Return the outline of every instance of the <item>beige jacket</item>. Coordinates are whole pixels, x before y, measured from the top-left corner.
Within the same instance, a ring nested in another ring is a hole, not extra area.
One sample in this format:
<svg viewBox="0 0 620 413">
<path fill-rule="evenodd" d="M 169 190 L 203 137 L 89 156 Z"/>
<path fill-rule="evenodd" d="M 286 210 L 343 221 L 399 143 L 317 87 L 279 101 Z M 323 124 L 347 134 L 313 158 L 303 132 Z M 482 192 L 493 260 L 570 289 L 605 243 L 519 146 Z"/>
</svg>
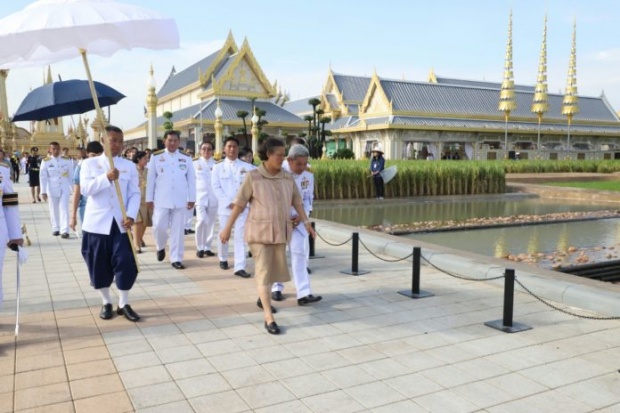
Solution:
<svg viewBox="0 0 620 413">
<path fill-rule="evenodd" d="M 302 208 L 302 199 L 294 180 L 290 174 L 282 170 L 274 176 L 269 175 L 262 164 L 257 169 L 248 173 L 233 202 L 236 205 L 243 208 L 250 201 L 251 206 L 245 229 L 245 239 L 248 244 L 286 244 L 290 239 L 292 232 L 292 223 L 290 219 L 290 207 L 296 205 Z"/>
</svg>

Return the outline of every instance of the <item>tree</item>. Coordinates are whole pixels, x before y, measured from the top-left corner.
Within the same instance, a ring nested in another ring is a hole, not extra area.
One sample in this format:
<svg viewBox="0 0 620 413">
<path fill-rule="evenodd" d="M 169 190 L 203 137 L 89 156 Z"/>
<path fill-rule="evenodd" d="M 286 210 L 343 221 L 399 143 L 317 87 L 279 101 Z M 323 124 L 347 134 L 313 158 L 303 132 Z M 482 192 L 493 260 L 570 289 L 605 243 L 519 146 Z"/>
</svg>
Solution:
<svg viewBox="0 0 620 413">
<path fill-rule="evenodd" d="M 173 113 L 169 111 L 165 111 L 162 116 L 166 119 L 166 120 L 163 125 L 166 131 L 171 130 L 173 129 L 174 125 L 171 119 L 173 117 Z"/>
<path fill-rule="evenodd" d="M 241 118 L 243 123 L 243 127 L 242 131 L 244 135 L 246 143 L 248 140 L 247 127 L 246 122 L 246 118 L 249 114 L 248 112 L 243 110 L 240 110 L 236 112 L 237 117 Z"/>
</svg>

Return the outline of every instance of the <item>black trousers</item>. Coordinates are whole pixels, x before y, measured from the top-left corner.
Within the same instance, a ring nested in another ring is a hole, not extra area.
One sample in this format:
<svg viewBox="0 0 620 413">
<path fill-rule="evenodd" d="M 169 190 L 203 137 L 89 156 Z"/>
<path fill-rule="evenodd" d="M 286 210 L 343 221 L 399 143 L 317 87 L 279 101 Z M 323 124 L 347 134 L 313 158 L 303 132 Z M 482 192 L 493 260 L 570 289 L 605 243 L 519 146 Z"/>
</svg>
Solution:
<svg viewBox="0 0 620 413">
<path fill-rule="evenodd" d="M 379 197 L 383 198 L 384 196 L 384 182 L 382 176 L 379 174 L 375 175 L 373 175 L 373 179 L 375 190 L 375 197 Z"/>
</svg>

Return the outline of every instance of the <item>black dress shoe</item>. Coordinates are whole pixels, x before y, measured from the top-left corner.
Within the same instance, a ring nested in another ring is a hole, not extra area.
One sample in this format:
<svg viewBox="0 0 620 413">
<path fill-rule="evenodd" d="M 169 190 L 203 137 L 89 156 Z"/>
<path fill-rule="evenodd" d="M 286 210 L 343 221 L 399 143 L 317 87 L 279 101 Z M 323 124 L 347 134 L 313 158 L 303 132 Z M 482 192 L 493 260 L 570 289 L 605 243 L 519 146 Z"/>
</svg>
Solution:
<svg viewBox="0 0 620 413">
<path fill-rule="evenodd" d="M 55 231 L 51 234 L 54 236 L 59 236 L 60 234 L 60 232 L 59 231 Z"/>
<path fill-rule="evenodd" d="M 256 305 L 261 309 L 263 309 L 263 305 L 261 300 L 262 299 L 258 298 Z M 273 314 L 277 313 L 277 311 L 275 307 L 271 306 L 271 311 Z"/>
<path fill-rule="evenodd" d="M 187 229 L 184 230 L 184 235 L 188 235 L 188 233 L 189 233 Z"/>
<path fill-rule="evenodd" d="M 139 320 L 140 320 L 140 316 L 131 308 L 129 304 L 128 304 L 121 308 L 119 307 L 116 311 L 118 315 L 122 315 L 130 321 L 135 322 Z"/>
<path fill-rule="evenodd" d="M 146 245 L 144 241 L 141 241 L 140 244 L 141 247 L 146 247 Z"/>
<path fill-rule="evenodd" d="M 322 296 L 317 296 L 309 295 L 305 297 L 303 297 L 297 300 L 298 304 L 298 305 L 302 306 L 308 304 L 314 303 L 322 300 Z"/>
<path fill-rule="evenodd" d="M 215 256 L 215 253 L 211 252 L 213 251 L 207 250 L 203 252 L 205 253 L 204 254 L 209 257 Z"/>
<path fill-rule="evenodd" d="M 268 332 L 268 333 L 276 335 L 281 333 L 280 329 L 276 323 L 275 321 L 268 324 L 267 323 L 267 322 L 264 323 L 265 327 L 265 328 Z"/>
<path fill-rule="evenodd" d="M 309 275 L 310 274 L 312 273 L 311 269 L 307 267 L 307 271 Z"/>
<path fill-rule="evenodd" d="M 228 262 L 226 261 L 220 261 L 219 265 L 221 269 L 228 270 L 229 268 Z"/>
<path fill-rule="evenodd" d="M 272 292 L 271 296 L 273 301 L 282 301 L 283 299 L 283 297 L 281 291 L 274 291 L 276 292 Z"/>
<path fill-rule="evenodd" d="M 63 233 L 61 236 L 61 238 L 65 239 L 69 238 L 69 234 L 67 233 Z"/>
<path fill-rule="evenodd" d="M 185 266 L 180 262 L 174 262 L 170 265 L 176 269 L 185 269 Z"/>
<path fill-rule="evenodd" d="M 158 251 L 157 252 L 157 260 L 160 262 L 164 260 L 165 256 L 165 249 L 163 249 Z"/>
<path fill-rule="evenodd" d="M 187 229 L 189 230 L 186 230 L 186 234 L 195 234 L 195 230 L 191 229 Z"/>
<path fill-rule="evenodd" d="M 239 270 L 234 273 L 234 275 L 239 276 L 243 278 L 250 278 L 251 276 L 252 275 L 248 273 L 244 270 Z"/>
<path fill-rule="evenodd" d="M 196 254 L 198 258 L 203 258 L 205 254 L 205 251 L 201 250 L 197 250 Z"/>
<path fill-rule="evenodd" d="M 113 318 L 113 305 L 109 303 L 102 306 L 101 310 L 99 315 L 101 319 L 108 320 L 112 318 Z"/>
</svg>

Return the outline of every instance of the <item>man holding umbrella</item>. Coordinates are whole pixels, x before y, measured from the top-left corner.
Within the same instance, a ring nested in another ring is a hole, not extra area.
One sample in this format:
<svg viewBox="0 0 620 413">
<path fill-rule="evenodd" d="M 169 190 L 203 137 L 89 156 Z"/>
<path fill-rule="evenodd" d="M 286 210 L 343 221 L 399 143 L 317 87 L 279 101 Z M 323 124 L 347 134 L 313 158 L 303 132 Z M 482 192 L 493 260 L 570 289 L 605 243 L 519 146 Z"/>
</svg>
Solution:
<svg viewBox="0 0 620 413">
<path fill-rule="evenodd" d="M 128 295 L 137 277 L 137 267 L 127 232 L 135 221 L 140 205 L 140 193 L 137 170 L 133 162 L 121 157 L 123 142 L 123 132 L 117 127 L 109 125 L 105 129 L 114 165 L 112 169 L 107 155 L 84 159 L 80 172 L 80 189 L 82 194 L 89 199 L 86 205 L 83 225 L 82 254 L 87 265 L 92 286 L 101 294 L 103 305 L 99 317 L 105 320 L 113 318 L 113 308 L 110 295 L 110 286 L 114 280 L 119 291 L 119 301 L 117 313 L 134 322 L 140 319 L 139 315 L 133 311 L 129 304 Z M 126 218 L 124 218 L 114 183 L 117 179 L 126 211 Z"/>
<path fill-rule="evenodd" d="M 61 238 L 69 238 L 69 214 L 68 210 L 73 174 L 73 163 L 69 158 L 60 156 L 60 145 L 56 142 L 51 142 L 49 147 L 50 155 L 43 160 L 40 170 L 41 195 L 44 201 L 48 201 L 53 235 L 57 236 L 61 234 Z"/>
</svg>

